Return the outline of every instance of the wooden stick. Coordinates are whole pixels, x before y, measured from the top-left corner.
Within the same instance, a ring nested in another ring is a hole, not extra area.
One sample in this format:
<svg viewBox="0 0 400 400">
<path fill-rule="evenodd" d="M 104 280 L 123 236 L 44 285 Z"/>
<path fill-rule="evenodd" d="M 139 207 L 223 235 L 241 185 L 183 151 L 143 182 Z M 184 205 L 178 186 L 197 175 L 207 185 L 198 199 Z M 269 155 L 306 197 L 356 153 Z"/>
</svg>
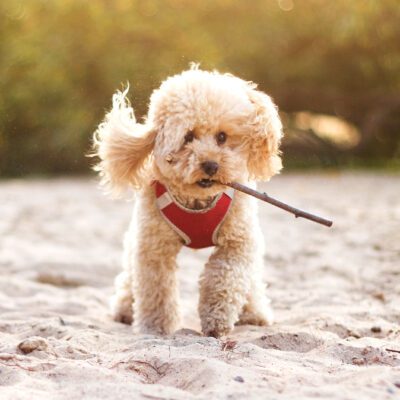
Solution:
<svg viewBox="0 0 400 400">
<path fill-rule="evenodd" d="M 265 193 L 261 193 L 248 187 L 238 183 L 232 182 L 224 185 L 234 188 L 234 189 L 255 197 L 261 200 L 269 203 L 284 210 L 294 214 L 296 218 L 305 218 L 328 227 L 332 226 L 333 222 L 324 218 L 315 215 L 301 210 L 286 204 L 276 199 L 271 197 Z"/>
<path fill-rule="evenodd" d="M 386 351 L 391 352 L 400 353 L 400 350 L 390 349 L 391 348 L 386 348 Z"/>
</svg>

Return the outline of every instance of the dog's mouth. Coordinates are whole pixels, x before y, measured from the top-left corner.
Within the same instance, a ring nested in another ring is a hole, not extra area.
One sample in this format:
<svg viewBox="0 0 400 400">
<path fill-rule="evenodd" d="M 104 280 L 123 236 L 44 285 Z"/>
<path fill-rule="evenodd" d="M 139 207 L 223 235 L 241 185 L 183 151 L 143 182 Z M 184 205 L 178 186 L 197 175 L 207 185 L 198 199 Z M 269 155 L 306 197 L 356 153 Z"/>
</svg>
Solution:
<svg viewBox="0 0 400 400">
<path fill-rule="evenodd" d="M 215 181 L 208 179 L 202 179 L 198 181 L 197 180 L 197 185 L 203 188 L 210 188 L 215 182 Z"/>
</svg>

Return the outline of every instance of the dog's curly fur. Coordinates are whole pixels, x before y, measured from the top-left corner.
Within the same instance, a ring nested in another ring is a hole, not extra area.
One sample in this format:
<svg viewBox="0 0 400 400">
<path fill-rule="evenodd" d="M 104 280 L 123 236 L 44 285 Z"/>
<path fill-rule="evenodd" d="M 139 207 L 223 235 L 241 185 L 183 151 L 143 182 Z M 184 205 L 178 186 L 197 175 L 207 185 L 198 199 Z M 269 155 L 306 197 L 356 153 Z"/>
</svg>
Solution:
<svg viewBox="0 0 400 400">
<path fill-rule="evenodd" d="M 147 118 L 143 124 L 136 122 L 133 110 L 126 98 L 127 92 L 117 92 L 113 98 L 113 107 L 94 135 L 95 154 L 101 159 L 96 168 L 100 173 L 103 182 L 112 193 L 119 193 L 130 185 L 138 192 L 131 224 L 125 237 L 123 270 L 116 280 L 116 292 L 111 302 L 115 320 L 134 324 L 143 332 L 167 334 L 177 329 L 180 323 L 176 257 L 183 244 L 181 240 L 160 215 L 151 182 L 157 180 L 164 184 L 177 200 L 191 204 L 192 200 L 206 202 L 226 188 L 221 184 L 233 181 L 250 184 L 257 180 L 267 180 L 281 169 L 279 146 L 282 135 L 282 127 L 277 110 L 270 97 L 256 89 L 256 85 L 228 74 L 204 71 L 196 67 L 167 79 L 152 95 Z M 231 208 L 219 231 L 216 246 L 206 265 L 201 277 L 199 311 L 203 334 L 217 337 L 225 335 L 237 324 L 250 324 L 263 325 L 272 323 L 272 314 L 261 277 L 263 262 L 263 238 L 257 218 L 257 209 L 254 198 L 236 192 Z M 213 180 L 218 181 L 208 188 L 199 187 L 198 181 L 210 177 L 200 168 L 201 163 L 211 160 L 219 164 L 219 168 Z M 226 132 L 227 142 L 218 144 L 216 137 L 219 132 Z M 185 136 L 190 130 L 194 135 L 194 141 L 185 144 Z"/>
</svg>

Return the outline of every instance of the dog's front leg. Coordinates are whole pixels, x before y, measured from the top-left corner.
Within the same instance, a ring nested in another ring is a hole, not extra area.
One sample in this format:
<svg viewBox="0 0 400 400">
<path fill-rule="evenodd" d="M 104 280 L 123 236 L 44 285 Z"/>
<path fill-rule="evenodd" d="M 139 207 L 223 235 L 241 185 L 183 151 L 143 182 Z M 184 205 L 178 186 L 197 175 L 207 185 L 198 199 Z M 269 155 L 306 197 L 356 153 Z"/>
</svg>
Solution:
<svg viewBox="0 0 400 400">
<path fill-rule="evenodd" d="M 178 289 L 176 257 L 181 246 L 167 245 L 159 242 L 149 245 L 143 244 L 137 256 L 136 270 L 134 276 L 134 286 L 135 300 L 134 305 L 135 323 L 139 331 L 144 333 L 159 334 L 169 334 L 175 331 L 179 327 L 180 321 L 180 314 L 178 298 Z"/>
<path fill-rule="evenodd" d="M 210 258 L 200 279 L 200 296 L 199 311 L 203 333 L 208 336 L 218 337 L 228 334 L 234 327 L 245 304 L 251 285 L 250 275 L 251 263 L 248 256 L 248 252 L 243 248 L 244 244 L 232 243 L 221 247 L 217 248 Z"/>
<path fill-rule="evenodd" d="M 161 217 L 155 206 L 155 201 L 151 198 L 142 205 L 138 218 L 138 226 L 137 233 L 132 240 L 136 240 L 136 248 L 133 272 L 134 314 L 134 323 L 140 332 L 156 334 L 168 334 L 173 332 L 179 327 L 180 317 L 176 258 L 182 246 L 180 239 Z"/>
</svg>

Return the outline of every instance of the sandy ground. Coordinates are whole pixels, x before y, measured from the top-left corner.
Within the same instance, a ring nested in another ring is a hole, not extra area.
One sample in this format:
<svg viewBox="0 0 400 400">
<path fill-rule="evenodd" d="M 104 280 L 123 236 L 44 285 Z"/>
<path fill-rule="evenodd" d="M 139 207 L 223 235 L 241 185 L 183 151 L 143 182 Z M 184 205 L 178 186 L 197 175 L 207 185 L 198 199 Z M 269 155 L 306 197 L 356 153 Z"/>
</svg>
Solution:
<svg viewBox="0 0 400 400">
<path fill-rule="evenodd" d="M 7 181 L 0 185 L 0 399 L 5 399 L 255 399 L 394 399 L 400 397 L 400 175 L 346 174 L 296 174 L 282 175 L 263 187 L 268 193 L 299 207 L 333 218 L 336 224 L 330 229 L 291 216 L 271 206 L 260 204 L 260 214 L 266 239 L 265 274 L 276 315 L 276 324 L 269 328 L 239 327 L 227 338 L 220 340 L 200 336 L 196 308 L 198 296 L 197 285 L 198 275 L 210 250 L 194 251 L 185 249 L 180 256 L 180 276 L 184 329 L 169 337 L 134 335 L 129 327 L 112 321 L 108 313 L 108 299 L 112 292 L 112 283 L 120 264 L 122 235 L 128 224 L 132 204 L 124 201 L 112 201 L 103 196 L 93 180 Z"/>
</svg>

